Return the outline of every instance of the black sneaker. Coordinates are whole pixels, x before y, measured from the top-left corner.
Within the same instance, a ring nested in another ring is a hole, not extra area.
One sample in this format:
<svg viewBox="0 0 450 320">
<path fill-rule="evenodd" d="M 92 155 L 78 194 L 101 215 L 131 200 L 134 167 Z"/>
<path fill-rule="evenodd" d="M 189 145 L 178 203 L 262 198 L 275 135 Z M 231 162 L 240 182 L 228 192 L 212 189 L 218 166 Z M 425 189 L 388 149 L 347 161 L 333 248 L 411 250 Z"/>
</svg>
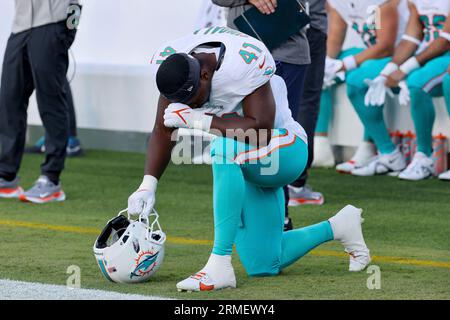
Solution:
<svg viewBox="0 0 450 320">
<path fill-rule="evenodd" d="M 286 217 L 284 223 L 284 231 L 289 231 L 293 229 L 292 219 L 290 217 Z"/>
</svg>

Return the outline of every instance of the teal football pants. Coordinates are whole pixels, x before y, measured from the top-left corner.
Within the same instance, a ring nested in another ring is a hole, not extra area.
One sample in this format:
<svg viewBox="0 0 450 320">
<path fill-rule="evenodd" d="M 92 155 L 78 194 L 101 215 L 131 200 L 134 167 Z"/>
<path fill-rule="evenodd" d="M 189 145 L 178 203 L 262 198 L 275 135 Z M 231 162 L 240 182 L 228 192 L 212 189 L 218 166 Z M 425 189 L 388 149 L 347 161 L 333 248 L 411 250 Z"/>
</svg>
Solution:
<svg viewBox="0 0 450 320">
<path fill-rule="evenodd" d="M 321 243 L 334 239 L 330 224 L 326 221 L 316 225 L 284 233 L 284 196 L 282 187 L 295 180 L 303 171 L 306 166 L 308 155 L 307 144 L 299 138 L 283 129 L 273 131 L 271 142 L 267 147 L 257 148 L 233 139 L 218 137 L 212 142 L 211 149 L 214 191 L 213 197 L 214 215 L 214 229 L 215 235 L 213 253 L 220 255 L 230 255 L 234 243 L 240 259 L 249 275 L 253 276 L 274 275 L 279 273 L 281 269 L 293 263 Z"/>
<path fill-rule="evenodd" d="M 446 74 L 444 78 L 443 87 L 444 95 L 448 113 L 450 117 L 450 74 Z"/>
<path fill-rule="evenodd" d="M 336 86 L 342 83 L 338 78 L 335 86 L 322 90 L 320 109 L 317 123 L 315 133 L 320 136 L 328 136 L 329 124 L 333 117 L 333 97 Z M 336 58 L 341 60 L 346 57 L 352 55 L 356 55 L 365 50 L 361 48 L 351 48 L 341 52 L 341 54 Z M 366 131 L 364 134 L 364 140 L 367 141 L 370 139 Z M 351 70 L 353 71 L 347 72 L 346 77 L 353 73 L 356 70 Z"/>
<path fill-rule="evenodd" d="M 425 64 L 422 68 L 416 70 L 409 75 L 407 79 L 407 84 L 410 92 L 411 100 L 411 113 L 415 128 L 417 139 L 418 151 L 425 153 L 428 157 L 432 155 L 432 132 L 435 119 L 435 110 L 432 98 L 443 96 L 443 88 L 442 84 L 446 75 L 447 68 L 450 63 L 450 52 L 444 55 L 431 60 Z"/>
<path fill-rule="evenodd" d="M 365 96 L 368 90 L 368 86 L 365 82 L 366 78 L 372 80 L 378 76 L 391 59 L 392 58 L 380 59 L 368 60 L 361 64 L 359 68 L 348 74 L 347 81 L 347 94 L 354 108 L 362 122 L 368 135 L 372 138 L 381 154 L 387 154 L 393 152 L 396 148 L 391 139 L 387 128 L 385 122 L 383 111 L 383 106 L 379 107 L 365 106 Z"/>
</svg>

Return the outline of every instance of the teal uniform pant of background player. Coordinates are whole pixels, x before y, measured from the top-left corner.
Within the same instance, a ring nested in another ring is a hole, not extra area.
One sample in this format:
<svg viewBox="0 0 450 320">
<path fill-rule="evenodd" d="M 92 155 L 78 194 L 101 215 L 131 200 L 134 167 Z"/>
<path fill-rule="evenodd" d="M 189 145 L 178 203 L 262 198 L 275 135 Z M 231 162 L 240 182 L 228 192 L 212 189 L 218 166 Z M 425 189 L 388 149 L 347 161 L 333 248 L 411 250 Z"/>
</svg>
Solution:
<svg viewBox="0 0 450 320">
<path fill-rule="evenodd" d="M 285 212 L 283 186 L 295 180 L 303 171 L 306 165 L 308 157 L 308 151 L 307 144 L 297 137 L 285 145 L 281 144 L 271 149 L 270 154 L 260 159 L 243 162 L 236 162 L 235 157 L 243 152 L 256 149 L 255 147 L 228 138 L 218 137 L 212 142 L 211 149 L 214 191 L 213 197 L 214 215 L 214 228 L 215 234 L 213 253 L 219 255 L 230 255 L 234 243 L 244 268 L 250 276 L 257 276 L 276 275 L 285 267 L 291 264 L 320 244 L 333 239 L 333 232 L 328 221 L 311 226 L 283 233 Z M 273 131 L 271 143 L 275 141 L 277 136 L 283 136 L 287 134 L 287 130 L 281 129 Z"/>
<path fill-rule="evenodd" d="M 368 90 L 368 86 L 365 82 L 366 78 L 372 80 L 379 76 L 381 72 L 391 59 L 390 57 L 380 59 L 374 59 L 365 61 L 356 69 L 350 72 L 347 77 L 347 94 L 354 108 L 362 122 L 367 133 L 374 141 L 380 153 L 385 154 L 393 152 L 396 148 L 391 139 L 385 123 L 383 111 L 383 106 L 375 107 L 367 107 L 364 102 L 366 94 Z"/>
<path fill-rule="evenodd" d="M 432 153 L 432 130 L 435 118 L 435 112 L 432 98 L 442 96 L 442 83 L 445 73 L 446 67 L 450 62 L 450 56 L 448 54 L 431 60 L 421 68 L 416 70 L 409 75 L 406 80 L 410 92 L 411 102 L 411 112 L 417 136 L 418 150 L 424 153 L 429 157 Z M 381 71 L 390 60 L 390 58 L 376 60 L 370 60 L 363 63 L 360 68 L 351 73 L 347 78 L 347 85 L 348 95 L 355 109 L 363 123 L 367 132 L 373 139 L 379 151 L 383 154 L 387 154 L 393 152 L 395 148 L 385 124 L 383 113 L 383 108 L 378 106 L 365 106 L 364 99 L 368 89 L 368 85 L 363 81 L 366 79 L 373 79 L 378 76 Z"/>
<path fill-rule="evenodd" d="M 422 67 L 412 72 L 407 79 L 407 84 L 410 92 L 411 100 L 411 113 L 415 128 L 417 139 L 418 151 L 425 153 L 428 157 L 432 155 L 432 131 L 436 115 L 432 97 L 443 97 L 443 88 L 442 84 L 446 75 L 447 68 L 450 63 L 450 52 L 431 60 Z"/>
<path fill-rule="evenodd" d="M 328 135 L 329 124 L 333 116 L 333 98 L 335 86 L 322 90 L 320 109 L 317 123 L 315 133 L 320 136 L 324 136 Z M 365 50 L 361 48 L 351 48 L 341 52 L 341 54 L 336 58 L 341 60 L 348 56 L 355 55 L 360 53 Z M 367 141 L 370 139 L 366 131 L 364 134 L 364 140 Z M 355 70 L 346 73 L 346 78 L 355 71 Z M 337 79 L 336 85 L 343 83 L 343 82 Z"/>
<path fill-rule="evenodd" d="M 450 117 L 450 74 L 446 74 L 444 78 L 443 87 L 444 95 L 448 113 Z"/>
</svg>

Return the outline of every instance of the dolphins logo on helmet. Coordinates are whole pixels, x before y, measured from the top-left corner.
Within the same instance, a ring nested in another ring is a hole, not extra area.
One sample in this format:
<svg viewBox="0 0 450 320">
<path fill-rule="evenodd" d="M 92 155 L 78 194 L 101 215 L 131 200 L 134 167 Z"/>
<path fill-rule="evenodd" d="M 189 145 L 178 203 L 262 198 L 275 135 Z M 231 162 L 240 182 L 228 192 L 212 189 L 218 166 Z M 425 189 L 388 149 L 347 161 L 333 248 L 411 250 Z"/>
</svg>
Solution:
<svg viewBox="0 0 450 320">
<path fill-rule="evenodd" d="M 130 276 L 131 280 L 134 277 L 139 277 L 144 276 L 153 270 L 156 264 L 157 258 L 159 254 L 159 252 L 155 253 L 149 252 L 142 252 L 136 260 L 137 265 L 135 270 L 131 272 Z"/>
</svg>

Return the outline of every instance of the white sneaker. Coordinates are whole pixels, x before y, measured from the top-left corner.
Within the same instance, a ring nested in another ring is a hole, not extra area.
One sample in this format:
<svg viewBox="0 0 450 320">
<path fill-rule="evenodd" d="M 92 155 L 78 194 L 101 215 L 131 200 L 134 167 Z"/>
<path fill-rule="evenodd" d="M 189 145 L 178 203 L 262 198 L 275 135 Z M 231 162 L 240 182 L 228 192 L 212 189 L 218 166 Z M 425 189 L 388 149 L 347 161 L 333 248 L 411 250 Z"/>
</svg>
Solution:
<svg viewBox="0 0 450 320">
<path fill-rule="evenodd" d="M 334 216 L 329 219 L 330 224 L 332 228 L 335 240 L 339 240 L 344 247 L 346 252 L 350 255 L 349 271 L 355 272 L 364 270 L 368 266 L 371 261 L 370 252 L 364 240 L 361 225 L 363 221 L 361 216 L 362 210 L 350 205 L 348 205 L 340 211 Z"/>
<path fill-rule="evenodd" d="M 320 136 L 314 136 L 314 159 L 311 167 L 315 167 L 330 168 L 335 166 L 335 160 L 332 148 L 330 143 L 328 137 Z"/>
<path fill-rule="evenodd" d="M 17 177 L 12 181 L 8 181 L 2 178 L 0 178 L 0 198 L 9 198 L 7 199 L 14 198 L 18 198 L 22 195 L 24 191 L 19 185 L 19 178 Z"/>
<path fill-rule="evenodd" d="M 422 180 L 428 178 L 432 176 L 434 172 L 434 163 L 432 159 L 428 157 L 422 152 L 417 152 L 414 156 L 412 161 L 404 171 L 399 174 L 399 178 L 403 180 L 416 181 Z"/>
<path fill-rule="evenodd" d="M 322 193 L 313 190 L 310 186 L 306 185 L 303 187 L 295 187 L 288 184 L 289 196 L 289 201 L 288 206 L 311 205 L 322 205 L 324 202 L 324 197 Z"/>
<path fill-rule="evenodd" d="M 404 156 L 401 152 L 398 146 L 395 151 L 389 154 L 381 154 L 371 159 L 368 164 L 362 167 L 354 169 L 351 173 L 356 176 L 370 176 L 384 174 L 393 173 L 395 174 L 400 172 L 406 168 L 406 162 Z"/>
<path fill-rule="evenodd" d="M 340 173 L 349 174 L 355 169 L 367 165 L 373 157 L 377 155 L 375 146 L 372 142 L 363 141 L 358 147 L 356 151 L 354 156 L 348 161 L 337 165 L 335 170 Z"/>
<path fill-rule="evenodd" d="M 447 171 L 443 173 L 442 172 L 439 176 L 439 179 L 443 180 L 450 181 L 450 170 L 448 171 Z"/>
<path fill-rule="evenodd" d="M 233 267 L 231 263 L 231 255 L 221 256 L 212 253 L 205 267 L 200 271 L 194 275 L 178 283 L 177 286 L 178 291 L 185 291 L 190 292 L 197 291 L 210 291 L 228 288 L 236 288 L 236 279 Z"/>
</svg>

